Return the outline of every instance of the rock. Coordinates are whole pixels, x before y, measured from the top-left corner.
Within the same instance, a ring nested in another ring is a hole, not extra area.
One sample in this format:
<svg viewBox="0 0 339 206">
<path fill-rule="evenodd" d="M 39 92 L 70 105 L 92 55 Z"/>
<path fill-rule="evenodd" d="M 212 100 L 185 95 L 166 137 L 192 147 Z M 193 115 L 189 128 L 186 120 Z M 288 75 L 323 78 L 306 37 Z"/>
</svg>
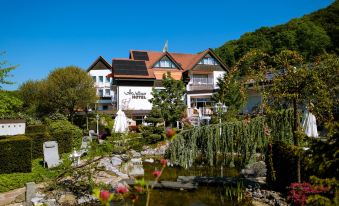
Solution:
<svg viewBox="0 0 339 206">
<path fill-rule="evenodd" d="M 76 205 L 77 201 L 76 200 L 76 196 L 74 196 L 74 195 L 70 193 L 66 193 L 66 194 L 61 195 L 58 201 L 59 204 L 62 205 Z"/>
<path fill-rule="evenodd" d="M 255 173 L 255 171 L 251 169 L 242 169 L 240 173 L 242 175 L 246 177 L 253 177 Z"/>
<path fill-rule="evenodd" d="M 50 206 L 56 206 L 57 204 L 56 203 L 56 199 L 48 199 L 45 201 L 45 205 Z"/>
<path fill-rule="evenodd" d="M 130 167 L 127 172 L 129 176 L 142 176 L 144 175 L 144 171 L 143 166 L 142 164 L 136 165 L 133 164 L 131 169 Z"/>
<path fill-rule="evenodd" d="M 148 159 L 145 159 L 144 162 L 153 163 L 154 163 L 154 159 L 152 158 Z"/>
<path fill-rule="evenodd" d="M 31 199 L 35 196 L 36 190 L 36 184 L 33 182 L 29 182 L 27 183 L 26 184 L 26 198 L 27 206 L 31 206 L 32 204 Z"/>
<path fill-rule="evenodd" d="M 20 203 L 25 202 L 25 197 L 26 197 L 25 193 L 22 193 L 16 197 L 14 201 L 16 203 Z"/>
<path fill-rule="evenodd" d="M 96 199 L 94 197 L 90 195 L 85 195 L 87 196 L 83 196 L 79 198 L 77 203 L 80 204 L 88 203 L 93 201 Z"/>
<path fill-rule="evenodd" d="M 122 159 L 119 158 L 121 157 L 115 156 L 114 157 L 113 156 L 111 160 L 112 166 L 116 167 L 114 166 L 120 166 L 122 162 Z"/>
<path fill-rule="evenodd" d="M 142 165 L 142 159 L 140 158 L 133 158 L 129 161 L 133 164 L 136 165 Z"/>
<path fill-rule="evenodd" d="M 241 170 L 241 174 L 246 177 L 265 177 L 267 171 L 265 162 L 261 161 L 246 165 L 245 169 L 243 169 Z"/>
</svg>

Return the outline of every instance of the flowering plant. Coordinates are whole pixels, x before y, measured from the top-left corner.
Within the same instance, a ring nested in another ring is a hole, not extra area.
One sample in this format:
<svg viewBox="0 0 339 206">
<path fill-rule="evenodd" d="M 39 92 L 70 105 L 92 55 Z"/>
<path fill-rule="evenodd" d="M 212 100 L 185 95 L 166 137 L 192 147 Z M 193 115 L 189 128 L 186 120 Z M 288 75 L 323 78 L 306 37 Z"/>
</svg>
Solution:
<svg viewBox="0 0 339 206">
<path fill-rule="evenodd" d="M 131 192 L 128 185 L 127 184 L 119 183 L 114 192 L 110 192 L 106 190 L 94 189 L 93 192 L 93 196 L 97 198 L 102 204 L 102 205 L 109 206 L 111 201 L 114 199 L 121 199 L 125 200 L 125 204 L 127 204 L 125 199 L 130 199 L 134 206 L 134 202 L 140 197 L 137 195 L 141 194 L 146 193 L 147 197 L 146 206 L 150 205 L 150 196 L 151 192 L 161 176 L 164 170 L 168 163 L 167 159 L 162 159 L 160 162 L 162 166 L 161 170 L 156 170 L 152 173 L 155 178 L 155 179 L 152 185 L 148 182 L 143 179 L 145 178 L 143 178 L 139 180 L 135 180 L 135 184 L 134 189 L 135 189 L 135 193 Z"/>
<path fill-rule="evenodd" d="M 293 205 L 304 206 L 306 203 L 307 199 L 310 195 L 322 193 L 328 191 L 328 188 L 323 186 L 313 186 L 309 183 L 303 182 L 305 183 L 292 183 L 289 188 L 290 188 L 290 190 L 288 194 L 288 201 L 290 201 Z"/>
</svg>

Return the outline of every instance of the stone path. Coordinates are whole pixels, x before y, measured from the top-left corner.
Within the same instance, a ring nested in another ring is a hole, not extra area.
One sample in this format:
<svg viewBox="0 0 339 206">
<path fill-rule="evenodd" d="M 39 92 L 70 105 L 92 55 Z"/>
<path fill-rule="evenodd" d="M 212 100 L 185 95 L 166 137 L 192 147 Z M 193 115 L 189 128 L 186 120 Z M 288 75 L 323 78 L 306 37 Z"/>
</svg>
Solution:
<svg viewBox="0 0 339 206">
<path fill-rule="evenodd" d="M 19 203 L 14 205 L 21 205 L 20 203 L 25 201 L 25 196 L 26 188 L 24 187 L 21 188 L 17 189 L 8 192 L 2 193 L 0 193 L 0 206 L 3 206 L 8 205 L 12 203 Z"/>
</svg>

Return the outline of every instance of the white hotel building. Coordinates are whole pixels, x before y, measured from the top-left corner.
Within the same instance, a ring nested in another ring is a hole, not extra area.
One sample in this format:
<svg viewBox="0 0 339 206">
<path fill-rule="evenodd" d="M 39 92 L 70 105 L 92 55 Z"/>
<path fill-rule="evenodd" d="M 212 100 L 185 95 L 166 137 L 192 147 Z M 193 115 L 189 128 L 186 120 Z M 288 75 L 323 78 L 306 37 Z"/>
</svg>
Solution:
<svg viewBox="0 0 339 206">
<path fill-rule="evenodd" d="M 126 111 L 131 115 L 134 120 L 141 121 L 145 115 L 149 113 L 152 108 L 152 104 L 148 101 L 152 98 L 152 88 L 161 89 L 162 87 L 161 83 L 163 74 L 169 72 L 174 79 L 183 81 L 186 85 L 186 93 L 184 97 L 188 108 L 187 113 L 190 118 L 197 118 L 201 121 L 210 119 L 215 102 L 212 98 L 213 93 L 217 91 L 218 87 L 217 84 L 218 78 L 223 76 L 227 72 L 228 68 L 215 53 L 210 48 L 198 54 L 188 54 L 168 52 L 145 51 L 133 50 L 129 51 L 129 58 L 112 58 L 112 65 L 100 56 L 88 69 L 89 74 L 96 81 L 97 95 L 101 98 L 97 103 L 97 110 L 104 112 L 113 112 L 119 109 Z"/>
</svg>

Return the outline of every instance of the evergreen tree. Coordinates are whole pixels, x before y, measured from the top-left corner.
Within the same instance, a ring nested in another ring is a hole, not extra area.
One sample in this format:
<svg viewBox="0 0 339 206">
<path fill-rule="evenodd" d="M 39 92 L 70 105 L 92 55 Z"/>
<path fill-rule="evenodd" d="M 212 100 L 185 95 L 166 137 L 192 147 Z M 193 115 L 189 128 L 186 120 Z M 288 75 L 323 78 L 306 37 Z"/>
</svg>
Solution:
<svg viewBox="0 0 339 206">
<path fill-rule="evenodd" d="M 172 126 L 176 124 L 176 121 L 180 120 L 182 113 L 185 111 L 186 107 L 183 97 L 185 92 L 185 87 L 183 82 L 179 80 L 174 80 L 169 73 L 163 75 L 162 84 L 164 88 L 163 90 L 159 90 L 153 89 L 152 93 L 153 97 L 150 101 L 154 109 L 159 109 L 161 116 L 164 120 L 166 124 Z"/>
</svg>

